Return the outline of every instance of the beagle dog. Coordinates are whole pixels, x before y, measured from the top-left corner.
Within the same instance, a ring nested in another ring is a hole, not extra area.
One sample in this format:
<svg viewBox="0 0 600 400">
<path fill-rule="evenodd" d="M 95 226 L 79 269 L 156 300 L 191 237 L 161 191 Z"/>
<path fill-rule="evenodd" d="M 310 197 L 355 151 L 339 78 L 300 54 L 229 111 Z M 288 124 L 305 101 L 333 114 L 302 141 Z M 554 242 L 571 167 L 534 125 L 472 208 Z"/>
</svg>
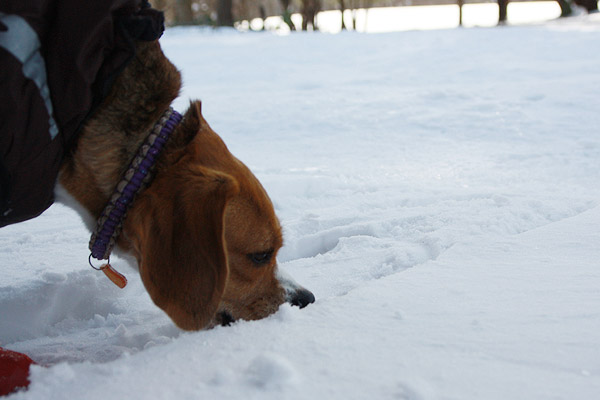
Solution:
<svg viewBox="0 0 600 400">
<path fill-rule="evenodd" d="M 283 243 L 281 227 L 265 189 L 247 167 L 231 154 L 224 143 L 203 118 L 199 100 L 191 103 L 182 120 L 173 130 L 155 162 L 153 178 L 146 189 L 137 194 L 126 214 L 120 234 L 115 240 L 116 249 L 126 256 L 132 256 L 137 264 L 142 281 L 154 303 L 170 316 L 176 325 L 185 330 L 198 330 L 241 319 L 250 320 L 261 319 L 273 313 L 286 301 L 301 308 L 315 301 L 313 294 L 279 273 L 276 261 L 277 254 Z M 72 152 L 65 157 L 59 175 L 55 198 L 78 209 L 90 227 L 100 218 L 123 174 L 154 126 L 178 95 L 181 84 L 180 73 L 164 55 L 158 41 L 144 42 L 136 42 L 136 56 L 119 75 L 107 96 L 84 127 Z"/>
</svg>

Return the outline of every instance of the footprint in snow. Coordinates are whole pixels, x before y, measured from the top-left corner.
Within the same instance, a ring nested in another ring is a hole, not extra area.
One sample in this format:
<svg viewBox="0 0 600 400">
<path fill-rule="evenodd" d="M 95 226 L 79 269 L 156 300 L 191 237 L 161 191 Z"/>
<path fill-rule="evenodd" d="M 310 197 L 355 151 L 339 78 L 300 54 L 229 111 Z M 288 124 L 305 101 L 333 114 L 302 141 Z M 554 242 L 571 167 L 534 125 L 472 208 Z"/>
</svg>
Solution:
<svg viewBox="0 0 600 400">
<path fill-rule="evenodd" d="M 267 389 L 282 388 L 288 386 L 292 386 L 300 382 L 301 378 L 299 373 L 289 360 L 279 355 L 272 353 L 265 353 L 258 356 L 251 361 L 246 371 L 246 375 L 249 383 L 258 388 Z"/>
</svg>

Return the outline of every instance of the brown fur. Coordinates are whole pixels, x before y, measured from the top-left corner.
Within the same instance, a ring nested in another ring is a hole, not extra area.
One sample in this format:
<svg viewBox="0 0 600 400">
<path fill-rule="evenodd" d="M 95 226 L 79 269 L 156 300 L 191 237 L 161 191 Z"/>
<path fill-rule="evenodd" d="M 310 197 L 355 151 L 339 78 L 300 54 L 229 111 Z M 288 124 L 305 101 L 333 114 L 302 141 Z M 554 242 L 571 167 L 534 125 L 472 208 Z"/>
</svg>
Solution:
<svg viewBox="0 0 600 400">
<path fill-rule="evenodd" d="M 153 182 L 135 201 L 127 216 L 118 244 L 120 248 L 133 254 L 137 259 L 141 278 L 153 301 L 168 314 L 179 327 L 190 330 L 200 329 L 220 322 L 219 313 L 226 312 L 236 319 L 258 319 L 273 313 L 285 299 L 284 290 L 276 278 L 276 253 L 282 245 L 281 228 L 267 194 L 250 170 L 232 155 L 220 138 L 209 126 L 201 115 L 200 102 L 191 103 L 183 121 L 173 134 L 158 162 Z M 180 73 L 163 55 L 158 42 L 138 44 L 138 54 L 116 81 L 109 96 L 86 125 L 71 156 L 64 161 L 59 180 L 68 192 L 97 219 L 121 175 L 154 123 L 178 94 L 180 86 Z M 274 253 L 269 262 L 257 266 L 248 255 L 270 251 Z"/>
</svg>

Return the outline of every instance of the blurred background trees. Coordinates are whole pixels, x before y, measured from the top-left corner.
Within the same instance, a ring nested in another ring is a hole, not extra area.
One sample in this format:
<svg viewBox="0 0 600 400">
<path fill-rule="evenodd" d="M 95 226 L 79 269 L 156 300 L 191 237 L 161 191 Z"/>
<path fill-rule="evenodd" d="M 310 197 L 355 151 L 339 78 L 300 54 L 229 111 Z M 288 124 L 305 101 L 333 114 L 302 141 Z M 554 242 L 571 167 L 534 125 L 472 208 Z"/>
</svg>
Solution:
<svg viewBox="0 0 600 400">
<path fill-rule="evenodd" d="M 343 15 L 341 29 L 356 29 L 356 17 L 358 9 L 367 9 L 371 7 L 383 7 L 421 5 L 432 5 L 455 4 L 462 8 L 463 4 L 489 2 L 497 2 L 499 10 L 499 22 L 503 23 L 507 17 L 507 7 L 510 0 L 150 0 L 154 7 L 163 10 L 169 25 L 186 25 L 195 24 L 217 26 L 233 26 L 236 22 L 253 20 L 257 18 L 264 19 L 273 16 L 279 16 L 286 25 L 292 30 L 318 30 L 317 15 L 320 11 L 335 10 L 340 10 Z M 598 0 L 556 0 L 561 7 L 562 17 L 572 14 L 572 5 L 576 4 L 591 12 L 598 10 Z M 293 14 L 298 15 L 301 20 L 299 24 L 292 21 Z"/>
</svg>

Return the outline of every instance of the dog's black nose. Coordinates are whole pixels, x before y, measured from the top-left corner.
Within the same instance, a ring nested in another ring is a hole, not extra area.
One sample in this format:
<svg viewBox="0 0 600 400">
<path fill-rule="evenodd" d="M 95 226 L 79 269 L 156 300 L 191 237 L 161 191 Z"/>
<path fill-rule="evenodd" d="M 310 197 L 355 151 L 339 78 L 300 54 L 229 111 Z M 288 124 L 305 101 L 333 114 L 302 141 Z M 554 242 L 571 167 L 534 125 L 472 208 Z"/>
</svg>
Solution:
<svg viewBox="0 0 600 400">
<path fill-rule="evenodd" d="M 311 291 L 302 288 L 295 291 L 290 297 L 289 302 L 294 306 L 298 306 L 301 308 L 303 308 L 310 304 L 315 302 L 315 297 Z"/>
</svg>

